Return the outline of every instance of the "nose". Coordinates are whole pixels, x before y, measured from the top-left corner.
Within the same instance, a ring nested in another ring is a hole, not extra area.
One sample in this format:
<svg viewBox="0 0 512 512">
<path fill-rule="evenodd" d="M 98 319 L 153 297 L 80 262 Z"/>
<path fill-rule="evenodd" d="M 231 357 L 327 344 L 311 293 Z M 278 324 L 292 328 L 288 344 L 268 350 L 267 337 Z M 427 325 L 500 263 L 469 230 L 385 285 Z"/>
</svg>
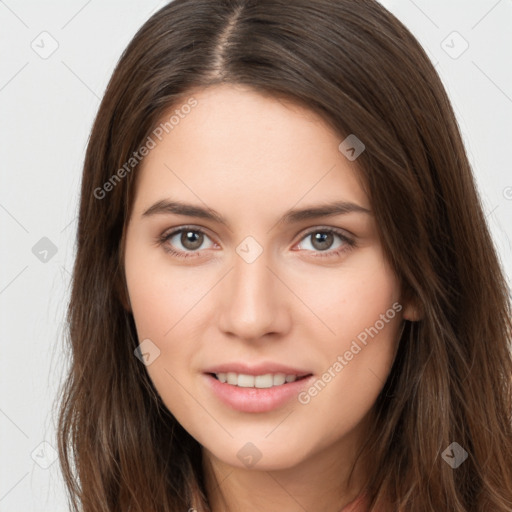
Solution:
<svg viewBox="0 0 512 512">
<path fill-rule="evenodd" d="M 290 328 L 291 323 L 289 306 L 292 295 L 277 275 L 276 271 L 270 268 L 266 250 L 256 260 L 249 263 L 235 253 L 232 269 L 223 281 L 219 301 L 221 310 L 219 316 L 219 327 L 223 333 L 248 341 L 256 341 L 269 334 L 284 335 Z"/>
</svg>

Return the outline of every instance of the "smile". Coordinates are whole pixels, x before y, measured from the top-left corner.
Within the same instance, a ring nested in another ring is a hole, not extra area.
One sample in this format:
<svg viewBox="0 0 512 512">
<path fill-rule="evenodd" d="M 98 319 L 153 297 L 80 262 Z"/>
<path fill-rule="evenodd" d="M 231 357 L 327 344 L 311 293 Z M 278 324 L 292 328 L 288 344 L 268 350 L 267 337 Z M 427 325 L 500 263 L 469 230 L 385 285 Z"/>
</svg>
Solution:
<svg viewBox="0 0 512 512">
<path fill-rule="evenodd" d="M 250 375 L 241 373 L 229 372 L 225 372 L 211 374 L 222 383 L 226 383 L 235 386 L 247 388 L 271 388 L 275 386 L 280 386 L 286 383 L 291 383 L 306 377 L 307 375 L 300 376 L 291 374 L 287 375 L 283 373 L 271 373 L 260 375 Z"/>
</svg>

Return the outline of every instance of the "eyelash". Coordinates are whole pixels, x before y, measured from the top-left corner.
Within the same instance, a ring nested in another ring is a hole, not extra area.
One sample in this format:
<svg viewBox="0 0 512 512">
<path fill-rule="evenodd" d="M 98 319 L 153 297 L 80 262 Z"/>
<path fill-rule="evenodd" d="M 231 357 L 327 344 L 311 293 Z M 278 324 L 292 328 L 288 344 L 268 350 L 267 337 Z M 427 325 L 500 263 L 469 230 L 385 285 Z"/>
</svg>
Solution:
<svg viewBox="0 0 512 512">
<path fill-rule="evenodd" d="M 314 257 L 329 258 L 338 256 L 356 246 L 355 241 L 346 236 L 342 231 L 332 227 L 326 228 L 320 228 L 322 227 L 310 230 L 303 235 L 299 242 L 311 235 L 317 233 L 335 234 L 346 244 L 335 250 L 319 251 L 313 251 L 317 253 Z M 195 233 L 200 233 L 208 237 L 207 233 L 201 229 L 193 226 L 183 226 L 168 233 L 165 232 L 156 239 L 159 245 L 163 246 L 165 251 L 175 257 L 183 259 L 194 257 L 196 257 L 200 251 L 178 251 L 164 244 L 176 234 L 186 231 L 191 231 Z"/>
</svg>

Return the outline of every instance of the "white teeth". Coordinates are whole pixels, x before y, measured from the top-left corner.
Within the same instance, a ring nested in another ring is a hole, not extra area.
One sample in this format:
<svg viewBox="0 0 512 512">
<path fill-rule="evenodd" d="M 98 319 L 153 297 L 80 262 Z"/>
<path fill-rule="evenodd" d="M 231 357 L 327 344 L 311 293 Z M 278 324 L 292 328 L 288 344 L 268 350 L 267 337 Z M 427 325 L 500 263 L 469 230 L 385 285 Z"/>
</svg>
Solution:
<svg viewBox="0 0 512 512">
<path fill-rule="evenodd" d="M 226 383 L 240 387 L 270 388 L 274 386 L 279 386 L 284 384 L 293 382 L 298 379 L 296 375 L 287 375 L 283 373 L 269 374 L 260 375 L 256 376 L 244 374 L 238 374 L 234 372 L 228 372 L 226 373 L 219 373 L 215 375 L 221 383 Z"/>
<path fill-rule="evenodd" d="M 281 385 L 285 383 L 286 379 L 286 375 L 283 373 L 278 373 L 273 376 L 273 385 Z"/>
<path fill-rule="evenodd" d="M 237 385 L 240 387 L 254 387 L 255 380 L 255 376 L 249 375 L 239 374 L 238 376 L 238 380 Z"/>
<path fill-rule="evenodd" d="M 273 386 L 273 375 L 271 374 L 267 374 L 263 375 L 260 375 L 255 377 L 254 382 L 255 387 L 260 388 L 269 388 Z"/>
</svg>

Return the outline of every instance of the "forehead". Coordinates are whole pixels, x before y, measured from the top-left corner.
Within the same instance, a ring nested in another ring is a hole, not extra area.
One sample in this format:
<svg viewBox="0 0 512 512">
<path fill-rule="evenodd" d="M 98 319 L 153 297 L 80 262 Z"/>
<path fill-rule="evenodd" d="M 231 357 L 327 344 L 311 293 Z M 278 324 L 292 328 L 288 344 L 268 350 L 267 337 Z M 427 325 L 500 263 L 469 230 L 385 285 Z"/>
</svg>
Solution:
<svg viewBox="0 0 512 512">
<path fill-rule="evenodd" d="M 153 202 L 168 196 L 203 202 L 216 209 L 233 205 L 256 211 L 270 211 L 275 206 L 281 209 L 292 206 L 299 201 L 353 201 L 369 209 L 369 202 L 360 185 L 360 179 L 356 163 L 347 159 L 337 148 L 343 139 L 315 113 L 291 101 L 262 94 L 247 87 L 228 84 L 193 91 L 161 118 L 159 137 L 153 136 L 155 145 L 144 158 L 137 172 L 136 210 L 140 210 Z M 184 108 L 192 99 L 196 102 L 194 108 Z"/>
</svg>

